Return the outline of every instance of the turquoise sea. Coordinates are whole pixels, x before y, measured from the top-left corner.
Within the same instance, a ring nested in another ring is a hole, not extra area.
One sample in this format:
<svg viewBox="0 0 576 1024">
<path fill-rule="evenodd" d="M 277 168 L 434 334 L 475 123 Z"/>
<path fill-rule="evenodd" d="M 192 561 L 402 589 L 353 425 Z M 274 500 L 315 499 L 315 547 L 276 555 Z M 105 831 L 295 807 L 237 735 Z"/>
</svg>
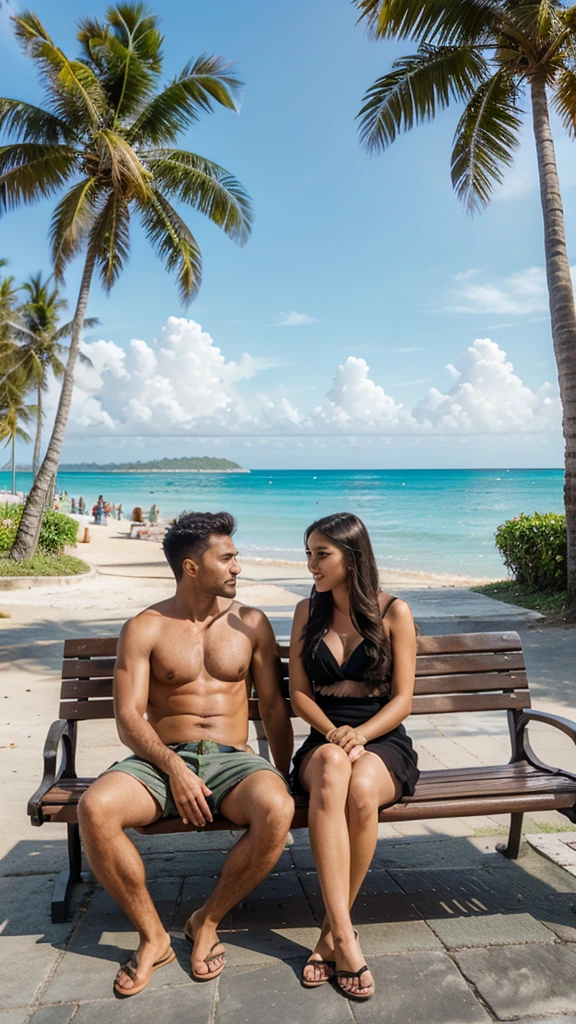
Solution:
<svg viewBox="0 0 576 1024">
<path fill-rule="evenodd" d="M 379 565 L 389 569 L 495 577 L 507 575 L 494 542 L 494 531 L 501 522 L 522 512 L 563 511 L 563 470 L 488 470 L 255 470 L 248 474 L 121 473 L 105 474 L 59 474 L 58 487 L 77 499 L 81 494 L 90 508 L 100 492 L 111 503 L 121 502 L 128 515 L 136 504 L 146 508 L 156 502 L 163 518 L 170 518 L 185 510 L 228 510 L 238 518 L 237 544 L 246 556 L 303 561 L 302 533 L 311 520 L 343 509 L 358 514 L 368 526 Z M 32 481 L 31 474 L 18 473 L 17 489 L 28 490 Z M 0 489 L 10 487 L 9 473 L 0 473 Z"/>
</svg>

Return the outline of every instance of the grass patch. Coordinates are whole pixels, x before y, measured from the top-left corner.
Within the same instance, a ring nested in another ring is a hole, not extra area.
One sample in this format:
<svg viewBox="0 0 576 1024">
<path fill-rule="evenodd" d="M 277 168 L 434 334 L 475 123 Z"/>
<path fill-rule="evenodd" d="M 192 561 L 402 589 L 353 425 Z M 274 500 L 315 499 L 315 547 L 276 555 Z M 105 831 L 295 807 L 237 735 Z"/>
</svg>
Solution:
<svg viewBox="0 0 576 1024">
<path fill-rule="evenodd" d="M 470 588 L 472 592 L 478 593 L 506 603 L 537 611 L 546 614 L 560 614 L 564 611 L 566 603 L 566 592 L 550 593 L 544 593 L 533 589 L 524 584 L 513 581 L 505 580 Z"/>
<path fill-rule="evenodd" d="M 90 567 L 87 563 L 76 557 L 67 555 L 60 556 L 37 554 L 30 558 L 17 562 L 5 557 L 0 558 L 0 578 L 13 577 L 28 577 L 35 576 L 52 577 L 76 575 L 81 575 L 90 572 Z"/>
<path fill-rule="evenodd" d="M 10 614 L 2 611 L 0 609 L 0 619 L 6 619 L 11 618 Z"/>
<path fill-rule="evenodd" d="M 537 832 L 544 833 L 553 833 L 576 832 L 576 824 L 557 825 L 548 823 L 544 823 L 535 821 L 534 824 Z"/>
<path fill-rule="evenodd" d="M 495 826 L 492 828 L 488 827 L 484 827 L 477 829 L 473 832 L 474 837 L 506 836 L 508 835 L 509 829 L 505 826 Z"/>
</svg>

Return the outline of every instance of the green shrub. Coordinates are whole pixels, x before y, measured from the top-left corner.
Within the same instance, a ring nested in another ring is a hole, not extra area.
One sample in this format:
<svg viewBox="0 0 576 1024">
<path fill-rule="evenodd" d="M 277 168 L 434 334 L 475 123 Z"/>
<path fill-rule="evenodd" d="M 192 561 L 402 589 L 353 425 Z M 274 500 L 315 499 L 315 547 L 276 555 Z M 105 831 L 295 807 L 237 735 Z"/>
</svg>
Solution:
<svg viewBox="0 0 576 1024">
<path fill-rule="evenodd" d="M 506 566 L 512 573 L 517 582 L 530 586 L 537 590 L 554 592 L 567 590 L 567 540 L 565 515 L 553 513 L 534 513 L 533 515 L 523 514 L 507 521 L 498 528 L 495 535 L 496 544 L 502 555 Z"/>
<path fill-rule="evenodd" d="M 38 551 L 47 554 L 61 554 L 66 545 L 75 545 L 79 526 L 77 521 L 63 513 L 48 508 L 44 514 L 39 538 Z M 13 546 L 24 509 L 24 505 L 11 505 L 3 502 L 0 506 L 0 552 L 9 553 Z"/>
<path fill-rule="evenodd" d="M 67 555 L 58 556 L 51 554 L 37 554 L 29 559 L 24 559 L 19 562 L 15 562 L 6 556 L 0 556 L 0 577 L 61 576 L 67 576 L 85 574 L 90 572 L 90 566 L 79 558 Z"/>
</svg>

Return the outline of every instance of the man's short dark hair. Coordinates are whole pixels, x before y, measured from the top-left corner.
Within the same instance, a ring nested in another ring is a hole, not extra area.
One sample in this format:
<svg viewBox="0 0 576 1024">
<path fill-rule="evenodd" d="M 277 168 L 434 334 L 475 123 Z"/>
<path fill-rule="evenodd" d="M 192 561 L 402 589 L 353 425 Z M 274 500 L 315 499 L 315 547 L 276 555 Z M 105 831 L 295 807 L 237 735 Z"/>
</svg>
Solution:
<svg viewBox="0 0 576 1024">
<path fill-rule="evenodd" d="M 227 536 L 232 536 L 236 529 L 236 522 L 233 516 L 229 513 L 223 511 L 218 513 L 200 512 L 185 512 L 177 519 L 173 520 L 164 537 L 163 544 L 164 553 L 177 581 L 181 579 L 183 574 L 182 563 L 185 558 L 197 558 L 202 555 L 208 546 L 210 536 L 214 535 Z"/>
</svg>

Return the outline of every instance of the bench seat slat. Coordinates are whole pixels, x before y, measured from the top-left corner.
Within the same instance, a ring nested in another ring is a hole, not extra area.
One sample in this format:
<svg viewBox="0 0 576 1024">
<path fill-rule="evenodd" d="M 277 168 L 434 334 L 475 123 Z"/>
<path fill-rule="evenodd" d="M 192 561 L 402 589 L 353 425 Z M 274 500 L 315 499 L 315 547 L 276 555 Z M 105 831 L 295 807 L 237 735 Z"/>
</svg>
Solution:
<svg viewBox="0 0 576 1024">
<path fill-rule="evenodd" d="M 416 661 L 416 677 L 487 672 L 521 670 L 525 668 L 524 659 L 522 653 L 513 651 L 508 653 L 487 653 L 428 655 L 418 655 Z"/>
<path fill-rule="evenodd" d="M 103 677 L 110 677 L 113 675 L 115 663 L 115 656 L 110 658 L 76 659 L 64 660 L 62 667 L 62 679 L 95 679 Z"/>
<path fill-rule="evenodd" d="M 110 637 L 88 638 L 82 639 L 69 639 L 64 642 L 64 658 L 115 657 L 117 652 L 118 636 Z"/>
<path fill-rule="evenodd" d="M 485 633 L 468 633 L 430 636 L 418 636 L 417 647 L 419 654 L 439 654 L 465 652 L 514 651 L 521 651 L 521 641 L 517 633 L 512 631 L 501 631 Z M 72 639 L 66 640 L 64 646 L 64 658 L 116 657 L 118 637 Z M 281 657 L 286 658 L 288 654 L 288 644 L 281 643 L 278 648 Z"/>
<path fill-rule="evenodd" d="M 422 773 L 414 795 L 380 811 L 379 819 L 383 822 L 473 815 L 477 814 L 517 812 L 525 810 L 544 810 L 571 807 L 576 803 L 576 781 L 536 769 L 526 763 L 494 766 L 502 774 L 491 782 L 483 767 L 426 771 Z M 93 780 L 89 778 L 62 780 L 45 795 L 42 801 L 43 814 L 48 821 L 77 821 L 77 803 Z M 190 826 L 184 826 L 178 818 L 161 820 L 137 831 L 147 834 L 168 832 L 191 831 Z M 305 827 L 308 798 L 304 793 L 295 796 L 296 811 L 293 827 Z M 233 825 L 218 815 L 213 823 L 203 831 L 230 829 Z M 456 783 L 453 776 L 462 770 L 468 773 L 467 781 Z"/>
<path fill-rule="evenodd" d="M 489 691 L 528 690 L 528 683 L 525 671 L 514 671 L 509 673 L 485 673 L 457 676 L 435 676 L 416 679 L 415 696 Z M 74 677 L 65 674 L 61 686 L 61 700 L 112 696 L 112 679 L 111 668 L 114 662 L 110 662 L 107 673 L 92 679 Z M 95 663 L 86 661 L 87 666 Z"/>
<path fill-rule="evenodd" d="M 531 706 L 529 689 L 502 692 L 472 693 L 451 693 L 436 695 L 414 695 L 411 715 L 462 712 L 469 712 L 527 708 Z M 61 718 L 77 721 L 112 718 L 114 715 L 111 680 L 104 680 L 92 684 L 89 693 L 90 699 L 78 697 L 74 683 L 63 682 L 59 714 Z M 253 721 L 261 719 L 257 698 L 250 698 L 248 712 L 249 721 Z M 291 717 L 295 717 L 294 712 L 290 710 Z"/>
<path fill-rule="evenodd" d="M 523 690 L 504 693 L 492 693 L 450 694 L 434 696 L 414 696 L 411 714 L 427 714 L 486 711 L 505 709 L 520 709 L 530 707 L 529 690 Z"/>
<path fill-rule="evenodd" d="M 525 670 L 516 670 L 508 672 L 488 672 L 475 674 L 453 675 L 441 675 L 416 678 L 414 695 L 432 695 L 450 693 L 458 693 L 505 690 L 519 690 L 528 689 L 528 680 Z"/>
</svg>

